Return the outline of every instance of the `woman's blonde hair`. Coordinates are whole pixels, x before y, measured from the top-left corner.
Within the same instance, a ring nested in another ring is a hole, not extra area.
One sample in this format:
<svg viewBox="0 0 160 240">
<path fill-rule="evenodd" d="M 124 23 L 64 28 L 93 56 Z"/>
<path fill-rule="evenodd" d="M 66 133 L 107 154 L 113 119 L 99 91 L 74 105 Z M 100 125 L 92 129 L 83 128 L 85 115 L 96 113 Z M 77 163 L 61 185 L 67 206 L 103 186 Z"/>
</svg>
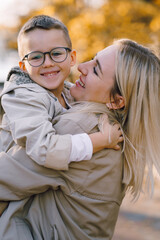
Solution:
<svg viewBox="0 0 160 240">
<path fill-rule="evenodd" d="M 123 109 L 116 111 L 117 119 L 120 119 L 120 122 L 125 135 L 124 162 L 124 181 L 128 186 L 134 197 L 138 197 L 142 190 L 142 186 L 145 174 L 145 170 L 147 166 L 146 186 L 149 186 L 149 190 L 153 191 L 153 174 L 152 169 L 154 165 L 160 175 L 160 60 L 152 51 L 145 47 L 136 43 L 136 42 L 126 39 L 122 39 L 114 42 L 118 47 L 116 59 L 115 74 L 116 81 L 115 82 L 115 89 L 124 97 L 125 102 L 125 106 Z"/>
<path fill-rule="evenodd" d="M 113 88 L 111 91 L 111 97 L 115 98 L 116 103 L 116 93 L 124 97 L 125 104 L 124 108 L 116 110 L 109 110 L 105 104 L 92 102 L 88 103 L 85 102 L 79 106 L 77 102 L 77 111 L 101 114 L 107 114 L 111 123 L 120 123 L 124 134 L 124 144 L 123 148 L 124 160 L 124 168 L 123 181 L 126 185 L 126 190 L 131 191 L 133 198 L 137 199 L 142 191 L 144 179 L 148 188 L 148 192 L 152 193 L 154 184 L 152 168 L 154 165 L 160 175 L 160 60 L 151 50 L 128 39 L 121 39 L 114 42 L 117 46 L 117 50 L 115 68 L 115 83 Z M 148 170 L 146 175 L 146 169 Z"/>
</svg>

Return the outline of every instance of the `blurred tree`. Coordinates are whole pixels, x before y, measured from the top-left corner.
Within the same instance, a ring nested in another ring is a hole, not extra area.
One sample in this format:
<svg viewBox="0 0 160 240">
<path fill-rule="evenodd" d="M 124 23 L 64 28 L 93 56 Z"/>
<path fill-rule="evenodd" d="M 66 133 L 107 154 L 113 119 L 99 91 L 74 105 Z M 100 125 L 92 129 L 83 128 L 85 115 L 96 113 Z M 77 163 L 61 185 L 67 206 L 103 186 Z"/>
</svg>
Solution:
<svg viewBox="0 0 160 240">
<path fill-rule="evenodd" d="M 60 19 L 67 25 L 73 42 L 73 46 L 77 51 L 78 62 L 86 61 L 94 56 L 96 52 L 108 45 L 115 39 L 120 38 L 129 38 L 146 45 L 153 45 L 159 47 L 160 39 L 160 0 L 120 0 L 102 0 L 103 5 L 96 5 L 96 1 L 92 1 L 92 3 L 86 0 L 41 0 L 44 4 L 43 9 L 32 11 L 29 16 L 25 16 L 21 18 L 21 23 L 14 32 L 14 38 L 8 41 L 8 47 L 16 48 L 16 41 L 15 34 L 28 18 L 38 14 L 46 14 Z"/>
</svg>

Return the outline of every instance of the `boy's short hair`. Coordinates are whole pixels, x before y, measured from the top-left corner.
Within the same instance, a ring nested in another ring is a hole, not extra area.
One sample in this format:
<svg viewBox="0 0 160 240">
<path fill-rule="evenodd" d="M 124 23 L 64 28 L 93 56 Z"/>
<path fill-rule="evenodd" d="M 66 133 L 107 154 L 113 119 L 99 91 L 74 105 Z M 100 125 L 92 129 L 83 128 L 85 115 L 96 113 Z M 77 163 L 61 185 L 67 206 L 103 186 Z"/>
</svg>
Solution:
<svg viewBox="0 0 160 240">
<path fill-rule="evenodd" d="M 54 18 L 50 16 L 44 15 L 38 15 L 29 19 L 22 27 L 18 35 L 17 42 L 18 40 L 18 45 L 19 55 L 21 55 L 20 44 L 21 37 L 29 32 L 34 30 L 35 29 L 42 29 L 46 30 L 55 29 L 62 30 L 67 43 L 69 48 L 72 49 L 72 44 L 67 27 L 60 21 L 59 20 Z"/>
</svg>

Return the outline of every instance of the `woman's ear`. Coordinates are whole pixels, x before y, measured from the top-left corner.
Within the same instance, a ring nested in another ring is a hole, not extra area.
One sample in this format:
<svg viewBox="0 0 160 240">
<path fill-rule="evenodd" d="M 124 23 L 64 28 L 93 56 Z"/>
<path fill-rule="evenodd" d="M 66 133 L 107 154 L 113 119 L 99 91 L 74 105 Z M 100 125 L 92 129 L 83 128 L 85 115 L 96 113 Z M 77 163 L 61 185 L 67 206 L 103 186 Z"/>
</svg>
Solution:
<svg viewBox="0 0 160 240">
<path fill-rule="evenodd" d="M 19 64 L 19 66 L 21 70 L 26 72 L 26 68 L 24 62 L 20 61 Z"/>
<path fill-rule="evenodd" d="M 106 103 L 106 106 L 110 109 L 116 110 L 119 109 L 123 108 L 125 106 L 125 102 L 123 96 L 121 96 L 117 94 L 116 93 L 115 100 L 110 101 L 112 102 Z"/>
<path fill-rule="evenodd" d="M 75 65 L 76 63 L 76 50 L 73 49 L 71 52 L 71 67 Z"/>
</svg>

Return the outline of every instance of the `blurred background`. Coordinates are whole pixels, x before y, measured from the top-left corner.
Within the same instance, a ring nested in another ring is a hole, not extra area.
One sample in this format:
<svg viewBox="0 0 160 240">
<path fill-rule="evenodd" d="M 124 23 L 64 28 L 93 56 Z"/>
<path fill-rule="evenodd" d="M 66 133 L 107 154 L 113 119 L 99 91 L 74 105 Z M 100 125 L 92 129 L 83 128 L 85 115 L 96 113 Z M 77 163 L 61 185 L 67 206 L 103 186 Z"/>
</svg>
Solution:
<svg viewBox="0 0 160 240">
<path fill-rule="evenodd" d="M 63 21 L 69 30 L 73 44 L 73 48 L 77 49 L 77 63 L 85 61 L 92 58 L 95 54 L 95 53 L 113 42 L 113 40 L 119 38 L 130 38 L 139 42 L 140 43 L 151 46 L 155 48 L 159 47 L 160 43 L 160 0 L 33 0 L 7 0 L 3 1 L 0 1 L 0 82 L 3 82 L 6 78 L 7 73 L 12 65 L 17 65 L 18 61 L 17 50 L 17 41 L 16 43 L 17 34 L 22 25 L 31 17 L 38 14 L 45 14 L 53 16 Z M 77 76 L 77 73 L 71 75 L 71 80 L 74 81 Z M 76 72 L 76 66 L 74 70 Z"/>
<path fill-rule="evenodd" d="M 64 22 L 67 27 L 68 27 L 73 44 L 73 48 L 77 50 L 77 64 L 92 58 L 97 52 L 113 42 L 114 39 L 123 38 L 129 38 L 147 46 L 151 47 L 159 53 L 160 49 L 160 0 L 23 0 L 6 0 L 0 2 L 0 87 L 2 88 L 8 72 L 11 67 L 17 65 L 19 60 L 17 52 L 17 44 L 16 40 L 18 32 L 23 24 L 32 16 L 40 14 L 46 14 L 57 18 Z M 154 197 L 150 199 L 142 195 L 138 202 L 132 203 L 129 196 L 126 197 L 122 205 L 113 240 L 160 240 L 160 189 L 159 179 L 156 175 L 156 184 Z M 75 66 L 70 77 L 70 81 L 74 82 L 78 76 L 78 72 Z"/>
</svg>

